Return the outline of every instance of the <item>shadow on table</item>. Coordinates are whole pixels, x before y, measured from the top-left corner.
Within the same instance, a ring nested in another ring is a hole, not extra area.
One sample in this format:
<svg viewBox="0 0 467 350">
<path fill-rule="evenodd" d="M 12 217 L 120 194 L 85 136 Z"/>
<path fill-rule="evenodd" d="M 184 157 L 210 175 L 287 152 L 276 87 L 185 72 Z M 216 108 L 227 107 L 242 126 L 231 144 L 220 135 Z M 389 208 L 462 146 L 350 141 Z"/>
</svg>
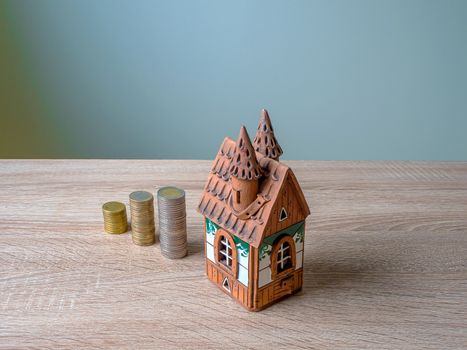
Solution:
<svg viewBox="0 0 467 350">
<path fill-rule="evenodd" d="M 310 253 L 305 252 L 304 271 L 304 292 L 319 288 L 345 288 L 356 285 L 371 280 L 371 283 L 377 283 L 384 278 L 383 274 L 386 272 L 394 272 L 398 262 L 393 260 L 399 258 L 391 254 L 392 249 L 387 249 L 385 252 L 378 249 L 372 249 L 365 245 L 365 252 L 360 246 L 354 246 L 343 249 L 339 249 L 338 252 L 332 251 L 325 251 Z"/>
</svg>

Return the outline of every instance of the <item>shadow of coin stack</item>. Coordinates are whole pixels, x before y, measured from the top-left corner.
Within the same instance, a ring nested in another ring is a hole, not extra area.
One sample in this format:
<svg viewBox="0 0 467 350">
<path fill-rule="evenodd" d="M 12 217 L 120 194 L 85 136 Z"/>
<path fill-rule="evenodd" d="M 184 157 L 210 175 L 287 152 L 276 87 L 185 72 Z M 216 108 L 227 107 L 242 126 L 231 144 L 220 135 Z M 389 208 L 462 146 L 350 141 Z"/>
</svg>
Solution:
<svg viewBox="0 0 467 350">
<path fill-rule="evenodd" d="M 154 244 L 155 240 L 154 206 L 154 199 L 151 193 L 144 191 L 136 191 L 131 193 L 129 197 L 130 203 L 132 237 L 132 239 L 136 245 L 145 246 Z"/>
<path fill-rule="evenodd" d="M 120 202 L 112 201 L 103 204 L 102 209 L 104 220 L 104 228 L 107 233 L 115 234 L 119 234 L 123 233 L 127 231 L 127 219 L 126 208 L 124 204 Z"/>
<path fill-rule="evenodd" d="M 186 211 L 185 198 L 185 192 L 181 189 L 169 186 L 167 187 L 160 188 L 157 193 L 159 222 L 159 238 L 162 256 L 172 259 L 177 259 L 185 257 L 187 253 Z"/>
</svg>

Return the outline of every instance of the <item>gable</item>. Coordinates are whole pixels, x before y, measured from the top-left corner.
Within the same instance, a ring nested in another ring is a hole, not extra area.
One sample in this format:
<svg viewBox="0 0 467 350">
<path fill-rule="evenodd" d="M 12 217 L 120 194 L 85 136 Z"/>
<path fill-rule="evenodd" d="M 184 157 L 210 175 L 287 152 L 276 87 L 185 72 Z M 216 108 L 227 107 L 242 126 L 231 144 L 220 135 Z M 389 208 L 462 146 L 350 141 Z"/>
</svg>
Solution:
<svg viewBox="0 0 467 350">
<path fill-rule="evenodd" d="M 283 184 L 273 205 L 266 225 L 265 236 L 266 237 L 297 223 L 302 221 L 310 214 L 309 209 L 302 191 L 292 171 L 289 169 L 285 177 Z"/>
</svg>

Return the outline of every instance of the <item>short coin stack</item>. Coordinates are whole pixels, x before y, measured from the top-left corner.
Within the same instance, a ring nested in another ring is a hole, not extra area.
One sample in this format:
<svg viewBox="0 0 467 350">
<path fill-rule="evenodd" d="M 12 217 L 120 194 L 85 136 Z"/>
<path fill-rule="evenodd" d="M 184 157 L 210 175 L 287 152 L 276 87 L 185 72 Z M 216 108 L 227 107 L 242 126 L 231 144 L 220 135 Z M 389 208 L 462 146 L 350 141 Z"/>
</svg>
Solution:
<svg viewBox="0 0 467 350">
<path fill-rule="evenodd" d="M 124 204 L 120 202 L 112 201 L 103 204 L 102 208 L 104 220 L 104 228 L 107 233 L 118 234 L 123 233 L 127 231 L 127 219 L 126 208 Z"/>
<path fill-rule="evenodd" d="M 159 221 L 159 237 L 162 256 L 163 255 L 168 258 L 173 259 L 183 258 L 187 253 L 186 211 L 185 202 L 185 192 L 177 187 L 168 187 L 160 188 L 157 193 Z"/>
<path fill-rule="evenodd" d="M 138 245 L 145 246 L 154 244 L 155 240 L 154 208 L 154 201 L 153 196 L 151 193 L 143 191 L 136 191 L 131 193 L 129 197 L 130 201 L 131 220 L 132 238 L 133 242 Z"/>
</svg>

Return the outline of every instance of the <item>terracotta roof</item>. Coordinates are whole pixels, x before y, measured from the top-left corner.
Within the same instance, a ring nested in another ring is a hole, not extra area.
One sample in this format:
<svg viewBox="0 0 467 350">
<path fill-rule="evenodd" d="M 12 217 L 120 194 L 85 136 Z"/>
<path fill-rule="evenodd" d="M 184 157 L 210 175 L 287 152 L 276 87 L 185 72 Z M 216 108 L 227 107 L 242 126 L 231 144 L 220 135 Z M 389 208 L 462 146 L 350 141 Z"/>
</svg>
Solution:
<svg viewBox="0 0 467 350">
<path fill-rule="evenodd" d="M 268 157 L 273 159 L 278 160 L 283 153 L 282 149 L 275 137 L 273 128 L 267 110 L 263 109 L 261 118 L 258 126 L 256 135 L 253 143 L 255 151 L 260 153 Z"/>
<path fill-rule="evenodd" d="M 256 153 L 256 156 L 263 175 L 258 194 L 262 195 L 266 202 L 259 211 L 248 219 L 243 220 L 234 215 L 228 204 L 228 199 L 231 193 L 231 186 L 229 180 L 230 175 L 229 168 L 232 158 L 235 154 L 235 142 L 231 139 L 227 137 L 223 142 L 214 161 L 205 186 L 202 197 L 197 208 L 199 212 L 226 230 L 255 247 L 259 247 L 265 233 L 265 229 L 273 206 L 280 192 L 283 183 L 287 176 L 288 172 L 292 172 L 289 167 L 284 164 Z M 298 196 L 301 202 L 306 208 L 305 212 L 310 213 L 302 192 Z M 292 178 L 296 181 L 292 173 Z"/>
<path fill-rule="evenodd" d="M 257 161 L 255 152 L 252 145 L 248 134 L 246 129 L 243 125 L 240 130 L 240 133 L 236 143 L 233 155 L 230 162 L 230 167 L 229 171 L 231 175 L 239 179 L 244 180 L 258 179 L 261 175 L 261 168 Z"/>
</svg>

